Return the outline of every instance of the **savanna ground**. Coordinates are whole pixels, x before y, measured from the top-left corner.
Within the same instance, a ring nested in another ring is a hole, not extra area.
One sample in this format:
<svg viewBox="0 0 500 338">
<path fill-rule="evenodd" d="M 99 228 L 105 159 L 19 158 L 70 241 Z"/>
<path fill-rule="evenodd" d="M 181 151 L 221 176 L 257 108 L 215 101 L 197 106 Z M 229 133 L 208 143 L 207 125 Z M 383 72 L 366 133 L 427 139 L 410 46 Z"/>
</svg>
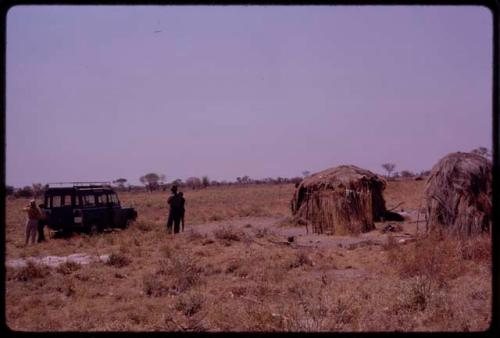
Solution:
<svg viewBox="0 0 500 338">
<path fill-rule="evenodd" d="M 77 253 L 95 255 L 111 255 L 107 262 L 98 261 L 88 264 L 68 262 L 53 268 L 30 263 L 24 267 L 6 267 L 6 322 L 12 330 L 31 331 L 381 331 L 475 331 L 488 329 L 491 316 L 491 245 L 488 236 L 467 240 L 419 235 L 424 231 L 421 213 L 419 230 L 416 225 L 424 181 L 390 181 L 384 194 L 388 208 L 399 205 L 409 214 L 407 222 L 392 223 L 399 232 L 381 233 L 387 223 L 376 223 L 376 230 L 358 236 L 329 236 L 306 233 L 306 228 L 291 222 L 289 207 L 293 185 L 276 185 L 213 187 L 193 191 L 186 188 L 186 230 L 174 237 L 165 233 L 167 193 L 120 193 L 122 205 L 135 207 L 139 215 L 137 221 L 127 230 L 107 232 L 94 236 L 76 234 L 67 239 L 50 239 L 45 243 L 24 247 L 24 215 L 20 210 L 29 201 L 25 199 L 6 199 L 6 261 L 23 257 L 64 256 Z M 293 243 L 286 241 L 294 235 Z"/>
</svg>

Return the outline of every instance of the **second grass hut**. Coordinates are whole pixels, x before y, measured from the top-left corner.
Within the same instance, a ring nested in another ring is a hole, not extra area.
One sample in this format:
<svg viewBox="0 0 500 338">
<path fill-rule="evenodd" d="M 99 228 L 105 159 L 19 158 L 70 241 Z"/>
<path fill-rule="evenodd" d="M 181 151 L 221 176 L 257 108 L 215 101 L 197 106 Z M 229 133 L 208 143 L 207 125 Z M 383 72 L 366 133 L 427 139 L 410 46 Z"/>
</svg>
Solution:
<svg viewBox="0 0 500 338">
<path fill-rule="evenodd" d="M 295 190 L 291 205 L 293 216 L 305 220 L 312 225 L 313 232 L 340 235 L 361 233 L 373 230 L 375 221 L 379 221 L 385 212 L 385 202 L 382 194 L 385 187 L 385 181 L 375 174 L 367 170 L 351 165 L 343 165 L 316 173 L 304 179 Z"/>
<path fill-rule="evenodd" d="M 425 196 L 427 208 L 427 222 L 428 230 L 447 230 L 456 234 L 468 236 L 490 231 L 492 222 L 492 165 L 489 160 L 479 155 L 471 153 L 456 152 L 443 157 L 433 168 L 426 184 Z"/>
</svg>

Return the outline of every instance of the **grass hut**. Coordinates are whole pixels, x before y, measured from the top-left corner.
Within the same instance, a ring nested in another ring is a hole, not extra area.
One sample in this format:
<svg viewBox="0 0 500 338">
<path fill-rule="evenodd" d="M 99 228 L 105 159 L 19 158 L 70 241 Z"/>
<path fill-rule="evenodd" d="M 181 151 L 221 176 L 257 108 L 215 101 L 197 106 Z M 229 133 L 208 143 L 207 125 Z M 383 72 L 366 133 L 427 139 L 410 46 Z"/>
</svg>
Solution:
<svg viewBox="0 0 500 338">
<path fill-rule="evenodd" d="M 466 235 L 477 234 L 489 230 L 491 226 L 492 200 L 492 165 L 490 161 L 482 156 L 470 153 L 457 152 L 449 154 L 443 158 L 433 167 L 426 183 L 425 198 L 426 203 L 427 225 L 427 230 L 446 229 L 455 234 Z"/>
<path fill-rule="evenodd" d="M 385 181 L 372 172 L 350 165 L 342 165 L 312 175 L 304 179 L 295 190 L 291 205 L 293 215 L 297 218 L 305 220 L 312 224 L 313 233 L 323 233 L 340 235 L 347 234 L 356 234 L 374 229 L 374 222 L 380 220 L 385 211 L 385 203 L 382 193 L 385 188 Z"/>
</svg>

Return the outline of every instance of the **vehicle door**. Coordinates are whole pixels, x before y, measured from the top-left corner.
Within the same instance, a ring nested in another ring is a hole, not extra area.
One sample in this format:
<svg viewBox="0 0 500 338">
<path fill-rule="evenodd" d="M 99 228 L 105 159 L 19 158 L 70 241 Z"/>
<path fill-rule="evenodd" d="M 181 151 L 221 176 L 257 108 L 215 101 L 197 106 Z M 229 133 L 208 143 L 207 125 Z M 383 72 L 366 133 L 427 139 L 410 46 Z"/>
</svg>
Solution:
<svg viewBox="0 0 500 338">
<path fill-rule="evenodd" d="M 71 195 L 67 194 L 59 194 L 57 195 L 53 195 L 49 197 L 49 203 L 50 215 L 48 221 L 48 226 L 55 229 L 68 229 L 72 227 L 73 223 L 73 217 L 71 201 Z"/>
<path fill-rule="evenodd" d="M 97 226 L 102 228 L 104 226 L 105 220 L 103 221 L 105 217 L 103 208 L 97 204 L 96 195 L 91 191 L 83 191 L 79 193 L 81 199 L 82 205 L 82 226 L 89 229 L 93 226 Z"/>
<path fill-rule="evenodd" d="M 112 227 L 113 225 L 113 215 L 114 213 L 111 205 L 108 200 L 108 195 L 104 192 L 100 193 L 96 193 L 96 200 L 98 207 L 99 205 L 101 216 L 101 223 L 103 227 Z"/>
<path fill-rule="evenodd" d="M 127 215 L 126 211 L 121 208 L 120 202 L 116 193 L 109 193 L 108 197 L 112 206 L 113 214 L 113 226 L 116 227 L 124 227 L 127 221 Z"/>
</svg>

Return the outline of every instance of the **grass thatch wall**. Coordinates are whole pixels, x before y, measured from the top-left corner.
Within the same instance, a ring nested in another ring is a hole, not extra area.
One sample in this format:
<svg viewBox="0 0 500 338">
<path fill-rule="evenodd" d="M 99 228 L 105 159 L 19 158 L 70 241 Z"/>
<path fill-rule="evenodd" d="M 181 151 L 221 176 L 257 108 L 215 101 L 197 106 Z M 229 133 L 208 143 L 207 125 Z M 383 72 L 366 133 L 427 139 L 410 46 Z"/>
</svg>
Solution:
<svg viewBox="0 0 500 338">
<path fill-rule="evenodd" d="M 344 165 L 320 172 L 305 178 L 296 189 L 291 204 L 292 212 L 295 217 L 306 220 L 312 224 L 313 232 L 339 235 L 366 232 L 374 229 L 374 221 L 378 221 L 383 215 L 385 211 L 385 204 L 382 193 L 385 187 L 385 181 L 370 171 L 351 165 Z"/>
<path fill-rule="evenodd" d="M 427 225 L 429 230 L 438 229 L 446 229 L 458 234 L 465 235 L 477 234 L 489 230 L 491 226 L 492 198 L 492 165 L 489 160 L 479 155 L 468 153 L 457 152 L 449 154 L 443 158 L 433 167 L 426 184 L 425 196 L 427 212 Z"/>
</svg>

